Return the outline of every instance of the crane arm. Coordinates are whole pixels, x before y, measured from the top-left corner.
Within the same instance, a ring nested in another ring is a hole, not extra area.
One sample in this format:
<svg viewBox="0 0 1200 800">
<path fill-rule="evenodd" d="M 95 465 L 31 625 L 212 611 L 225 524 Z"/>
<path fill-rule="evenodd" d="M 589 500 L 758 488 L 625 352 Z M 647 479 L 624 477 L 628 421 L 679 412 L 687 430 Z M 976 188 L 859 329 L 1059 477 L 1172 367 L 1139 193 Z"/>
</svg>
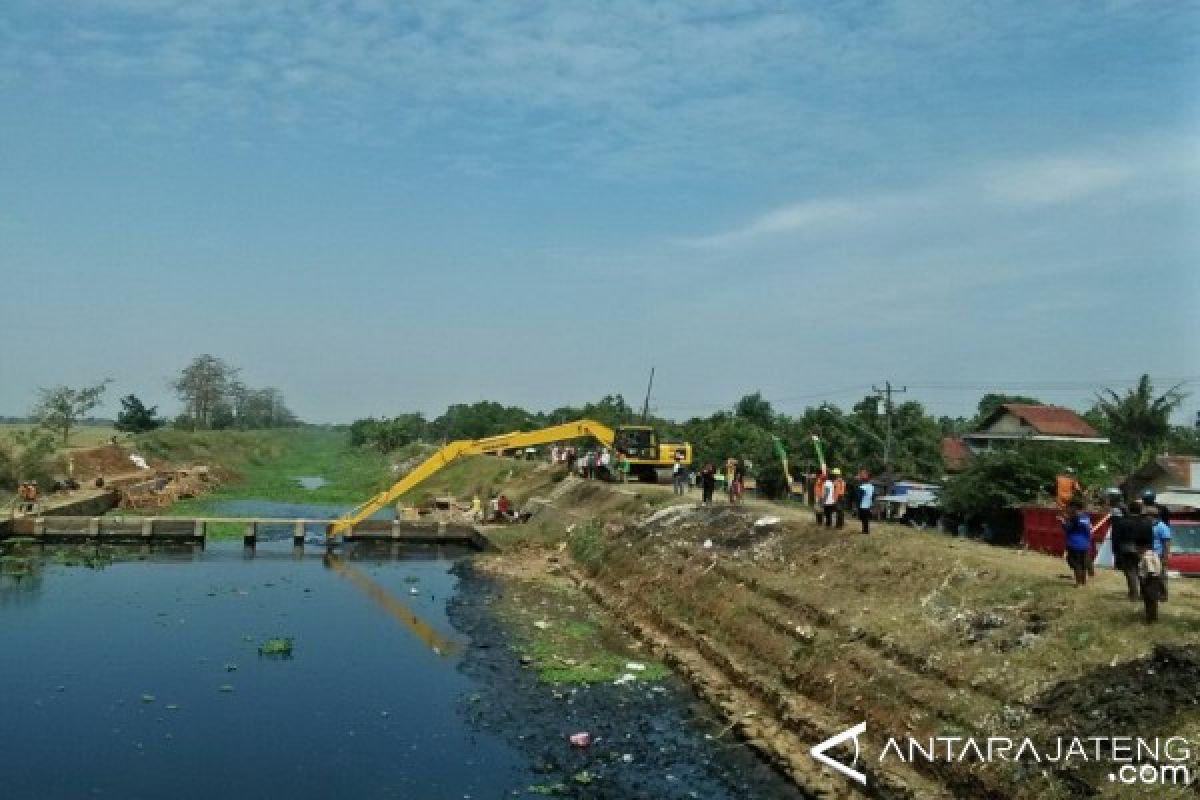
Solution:
<svg viewBox="0 0 1200 800">
<path fill-rule="evenodd" d="M 379 493 L 335 521 L 329 526 L 327 535 L 331 539 L 338 536 L 393 502 L 420 483 L 444 467 L 463 456 L 482 452 L 476 448 L 476 442 L 471 440 L 457 440 L 444 446 L 385 491 Z"/>
<path fill-rule="evenodd" d="M 474 442 L 480 452 L 489 453 L 581 438 L 594 438 L 607 447 L 612 447 L 615 440 L 615 433 L 612 428 L 593 420 L 586 419 L 528 432 L 515 432 L 479 439 Z"/>
<path fill-rule="evenodd" d="M 444 446 L 385 491 L 381 492 L 329 525 L 327 536 L 333 539 L 392 503 L 447 465 L 464 456 L 496 452 L 585 437 L 595 438 L 605 446 L 612 447 L 616 433 L 604 424 L 587 419 L 528 432 L 516 432 L 473 440 L 457 440 Z"/>
</svg>

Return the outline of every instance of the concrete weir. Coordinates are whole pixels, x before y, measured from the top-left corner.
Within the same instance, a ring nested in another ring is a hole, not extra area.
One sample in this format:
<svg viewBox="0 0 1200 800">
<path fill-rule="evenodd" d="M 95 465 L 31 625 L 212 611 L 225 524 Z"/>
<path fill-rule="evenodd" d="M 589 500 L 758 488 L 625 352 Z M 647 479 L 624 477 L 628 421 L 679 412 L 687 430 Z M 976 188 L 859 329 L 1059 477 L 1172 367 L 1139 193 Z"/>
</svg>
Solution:
<svg viewBox="0 0 1200 800">
<path fill-rule="evenodd" d="M 244 546 L 254 547 L 263 528 L 289 528 L 294 546 L 303 547 L 309 530 L 314 528 L 324 531 L 330 519 L 232 518 L 211 518 L 67 515 L 57 513 L 52 515 L 21 517 L 10 520 L 0 531 L 0 539 L 11 537 L 26 537 L 41 541 L 56 542 L 88 540 L 118 542 L 166 541 L 204 543 L 211 524 L 241 526 Z M 361 523 L 343 535 L 342 540 L 348 542 L 389 542 L 423 544 L 458 544 L 481 550 L 488 549 L 489 541 L 475 527 L 382 520 Z"/>
</svg>

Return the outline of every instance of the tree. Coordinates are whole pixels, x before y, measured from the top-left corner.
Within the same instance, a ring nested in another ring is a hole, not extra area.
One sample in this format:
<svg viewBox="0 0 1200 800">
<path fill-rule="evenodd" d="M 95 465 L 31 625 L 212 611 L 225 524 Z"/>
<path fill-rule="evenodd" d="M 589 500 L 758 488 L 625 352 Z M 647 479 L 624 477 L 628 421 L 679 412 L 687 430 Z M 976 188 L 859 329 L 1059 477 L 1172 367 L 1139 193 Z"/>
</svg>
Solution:
<svg viewBox="0 0 1200 800">
<path fill-rule="evenodd" d="M 240 429 L 255 429 L 284 427 L 296 424 L 296 417 L 287 407 L 281 391 L 275 388 L 251 389 L 238 384 L 233 404 L 234 424 Z"/>
<path fill-rule="evenodd" d="M 53 432 L 61 433 L 63 446 L 68 444 L 70 431 L 77 425 L 78 421 L 98 406 L 109 382 L 107 378 L 100 383 L 92 386 L 75 389 L 64 386 L 38 389 L 40 397 L 31 414 L 45 428 Z"/>
<path fill-rule="evenodd" d="M 1200 456 L 1200 427 L 1178 425 L 1172 427 L 1167 437 L 1166 448 L 1167 452 L 1176 455 L 1187 455 Z"/>
<path fill-rule="evenodd" d="M 493 401 L 483 401 L 471 404 L 457 404 L 449 406 L 443 414 L 429 424 L 429 433 L 433 438 L 446 440 L 475 439 L 520 430 L 531 430 L 539 426 L 538 416 L 518 407 L 507 407 Z"/>
<path fill-rule="evenodd" d="M 941 494 L 941 502 L 947 513 L 971 524 L 993 518 L 1005 509 L 1035 500 L 1038 494 L 1052 484 L 1059 467 L 1054 461 L 1038 456 L 1037 448 L 1025 446 L 1012 449 L 978 454 L 970 460 L 963 472 L 948 479 Z"/>
<path fill-rule="evenodd" d="M 137 396 L 130 394 L 120 399 L 122 410 L 117 414 L 116 429 L 120 431 L 132 433 L 139 433 L 153 430 L 163 425 L 165 421 L 157 416 L 157 406 L 146 408 L 142 402 Z"/>
<path fill-rule="evenodd" d="M 1187 398 L 1178 385 L 1156 397 L 1149 376 L 1144 374 L 1134 388 L 1121 395 L 1111 389 L 1105 389 L 1098 395 L 1095 410 L 1099 413 L 1103 428 L 1107 432 L 1121 466 L 1127 470 L 1134 469 L 1164 448 L 1170 433 L 1170 416 Z"/>
<path fill-rule="evenodd" d="M 34 428 L 27 430 L 10 433 L 6 442 L 0 440 L 0 487 L 15 488 L 20 481 L 31 480 L 48 483 L 63 465 L 55 460 L 55 438 L 53 434 L 45 430 Z"/>
<path fill-rule="evenodd" d="M 425 433 L 428 424 L 421 413 L 406 413 L 391 419 L 380 419 L 370 418 L 356 420 L 350 427 L 350 441 L 353 446 L 371 446 L 385 453 L 397 450 L 421 438 Z"/>
<path fill-rule="evenodd" d="M 762 393 L 757 391 L 752 394 L 745 395 L 735 405 L 734 412 L 736 416 L 758 425 L 765 430 L 771 429 L 773 422 L 773 410 L 770 403 L 763 398 Z"/>
<path fill-rule="evenodd" d="M 171 385 L 187 410 L 187 416 L 195 427 L 205 429 L 214 428 L 214 416 L 223 404 L 228 405 L 228 399 L 235 384 L 238 371 L 222 360 L 211 355 L 205 354 L 195 358 Z M 228 415 L 233 416 L 231 408 Z"/>
</svg>

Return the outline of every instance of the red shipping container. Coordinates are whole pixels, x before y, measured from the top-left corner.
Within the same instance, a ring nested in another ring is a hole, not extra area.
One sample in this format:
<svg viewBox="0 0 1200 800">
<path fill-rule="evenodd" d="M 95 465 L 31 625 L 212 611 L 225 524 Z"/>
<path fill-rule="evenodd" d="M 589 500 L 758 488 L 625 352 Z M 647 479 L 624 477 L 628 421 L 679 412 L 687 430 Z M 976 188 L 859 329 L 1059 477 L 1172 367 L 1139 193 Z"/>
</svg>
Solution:
<svg viewBox="0 0 1200 800">
<path fill-rule="evenodd" d="M 1024 506 L 1022 510 L 1022 543 L 1025 548 L 1062 558 L 1065 551 L 1065 536 L 1057 507 Z M 1107 536 L 1109 528 L 1109 514 L 1101 512 L 1093 511 L 1089 513 L 1093 527 L 1093 544 L 1097 549 Z"/>
</svg>

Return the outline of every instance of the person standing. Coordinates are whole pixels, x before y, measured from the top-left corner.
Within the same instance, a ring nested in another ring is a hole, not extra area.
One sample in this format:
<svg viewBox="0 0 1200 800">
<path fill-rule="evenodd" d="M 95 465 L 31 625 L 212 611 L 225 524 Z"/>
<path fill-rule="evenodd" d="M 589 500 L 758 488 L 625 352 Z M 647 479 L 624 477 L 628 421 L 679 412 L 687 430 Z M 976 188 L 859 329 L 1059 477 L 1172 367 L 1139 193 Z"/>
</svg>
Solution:
<svg viewBox="0 0 1200 800">
<path fill-rule="evenodd" d="M 815 520 L 816 524 L 822 524 L 823 518 L 822 498 L 825 476 L 823 472 L 819 471 L 814 471 L 810 478 L 810 492 L 811 506 L 814 512 Z"/>
<path fill-rule="evenodd" d="M 676 458 L 672 470 L 673 493 L 677 495 L 683 495 L 686 490 L 686 471 L 681 459 Z"/>
<path fill-rule="evenodd" d="M 1060 513 L 1065 514 L 1069 513 L 1071 500 L 1083 492 L 1083 488 L 1077 479 L 1073 468 L 1067 467 L 1064 472 L 1056 477 L 1055 484 L 1055 497 Z"/>
<path fill-rule="evenodd" d="M 701 474 L 702 500 L 702 505 L 712 505 L 716 482 L 716 475 L 714 466 L 710 463 L 706 463 L 703 468 Z"/>
<path fill-rule="evenodd" d="M 1119 489 L 1112 488 L 1106 491 L 1106 499 L 1110 507 L 1111 529 L 1110 541 L 1113 555 L 1114 568 L 1120 571 L 1125 577 L 1128 599 L 1134 602 L 1140 598 L 1138 571 L 1139 554 L 1130 520 L 1121 502 L 1122 498 Z"/>
<path fill-rule="evenodd" d="M 1076 588 L 1087 584 L 1089 555 L 1092 544 L 1092 528 L 1090 518 L 1083 508 L 1083 501 L 1078 498 L 1072 498 L 1068 504 L 1069 517 L 1062 522 L 1066 541 L 1066 560 L 1074 575 Z"/>
<path fill-rule="evenodd" d="M 874 484 L 870 480 L 870 474 L 864 471 L 860 476 L 860 484 L 857 494 L 857 511 L 861 526 L 861 534 L 869 534 L 869 528 L 872 512 L 875 490 Z"/>
<path fill-rule="evenodd" d="M 1163 518 L 1162 511 L 1157 506 L 1150 506 L 1145 510 L 1154 512 L 1157 516 L 1153 522 L 1152 531 L 1153 541 L 1152 548 L 1160 563 L 1161 569 L 1160 579 L 1161 583 L 1160 602 L 1168 602 L 1168 579 L 1169 561 L 1172 541 L 1172 531 L 1170 526 Z"/>
<path fill-rule="evenodd" d="M 835 483 L 831 476 L 824 478 L 821 491 L 821 504 L 823 519 L 824 527 L 833 527 L 835 513 L 837 500 Z"/>
<path fill-rule="evenodd" d="M 726 459 L 724 467 L 725 488 L 730 504 L 735 503 L 734 492 L 734 482 L 737 465 L 737 460 L 732 456 Z"/>
<path fill-rule="evenodd" d="M 1129 504 L 1126 524 L 1129 526 L 1129 534 L 1137 549 L 1139 588 L 1139 592 L 1143 602 L 1146 621 L 1150 623 L 1156 621 L 1161 582 L 1161 566 L 1153 550 L 1153 530 L 1155 515 L 1147 513 L 1140 502 L 1134 501 Z"/>
<path fill-rule="evenodd" d="M 731 496 L 731 502 L 738 504 L 742 502 L 744 492 L 745 472 L 745 463 L 741 458 L 737 458 L 735 464 L 734 475 Z"/>
<path fill-rule="evenodd" d="M 832 471 L 834 487 L 834 495 L 836 522 L 836 527 L 840 529 L 844 527 L 845 521 L 845 502 L 847 485 L 842 476 L 842 472 L 840 468 L 835 467 Z"/>
</svg>

